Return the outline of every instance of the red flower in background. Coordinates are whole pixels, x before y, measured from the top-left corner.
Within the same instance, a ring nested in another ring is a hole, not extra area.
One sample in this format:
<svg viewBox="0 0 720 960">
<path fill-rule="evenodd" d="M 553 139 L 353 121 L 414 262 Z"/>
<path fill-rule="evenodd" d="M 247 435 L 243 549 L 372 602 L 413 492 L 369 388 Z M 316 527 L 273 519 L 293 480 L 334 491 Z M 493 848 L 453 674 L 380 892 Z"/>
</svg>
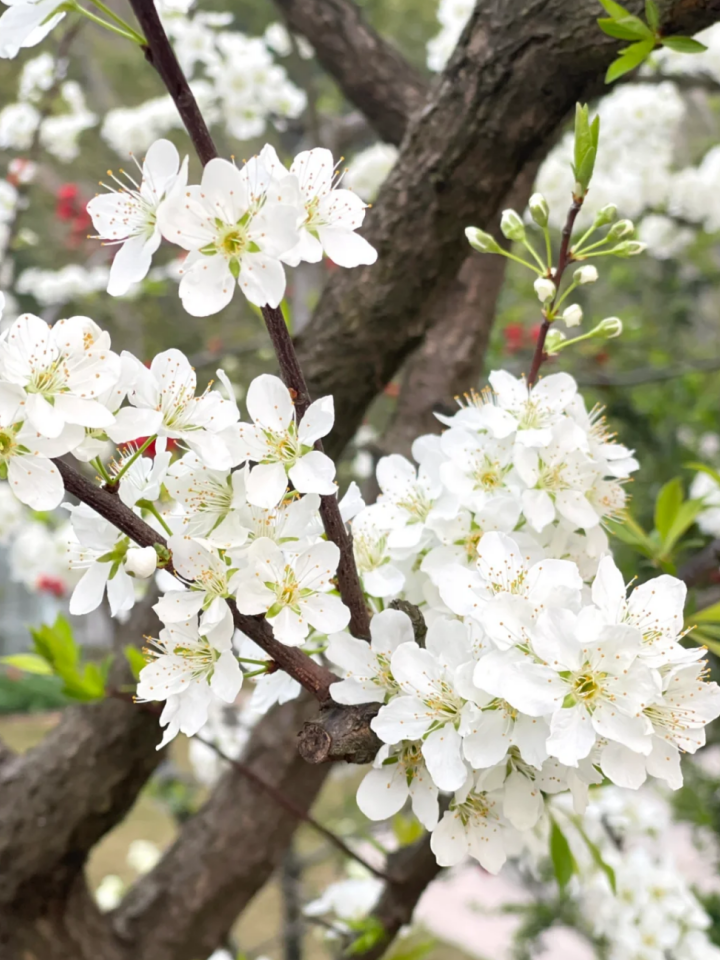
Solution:
<svg viewBox="0 0 720 960">
<path fill-rule="evenodd" d="M 147 441 L 148 436 L 136 438 L 128 444 L 122 444 L 121 451 L 123 454 L 132 452 L 133 450 L 138 449 Z M 154 440 L 143 453 L 143 456 L 154 458 L 156 454 L 156 441 Z M 170 452 L 174 451 L 177 447 L 177 441 L 173 438 L 166 438 L 166 450 Z"/>
<path fill-rule="evenodd" d="M 73 183 L 65 183 L 56 192 L 56 207 L 55 212 L 57 219 L 68 223 L 70 227 L 70 235 L 68 239 L 68 246 L 77 246 L 84 237 L 92 221 L 86 209 L 87 200 L 83 195 L 77 185 Z"/>
<path fill-rule="evenodd" d="M 47 575 L 42 575 L 37 579 L 36 588 L 39 592 L 49 593 L 57 598 L 62 598 L 65 594 L 66 589 L 65 584 L 60 578 Z"/>
</svg>

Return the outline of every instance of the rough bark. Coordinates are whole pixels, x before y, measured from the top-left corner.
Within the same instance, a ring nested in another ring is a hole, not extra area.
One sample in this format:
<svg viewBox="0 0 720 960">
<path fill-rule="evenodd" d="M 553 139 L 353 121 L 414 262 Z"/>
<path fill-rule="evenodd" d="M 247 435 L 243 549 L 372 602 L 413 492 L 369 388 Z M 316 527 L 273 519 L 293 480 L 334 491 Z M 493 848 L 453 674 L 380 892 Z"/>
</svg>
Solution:
<svg viewBox="0 0 720 960">
<path fill-rule="evenodd" d="M 427 91 L 426 84 L 395 48 L 376 33 L 365 21 L 358 7 L 350 0 L 274 0 L 291 30 L 306 37 L 314 47 L 317 58 L 338 84 L 347 98 L 362 111 L 381 139 L 397 145 L 402 139 L 409 117 L 424 104 Z"/>
<path fill-rule="evenodd" d="M 300 358 L 313 396 L 334 395 L 337 426 L 325 449 L 336 455 L 351 438 L 371 400 L 394 374 L 410 351 L 420 343 L 468 252 L 463 228 L 470 224 L 484 228 L 493 223 L 502 201 L 528 160 L 541 157 L 578 100 L 589 99 L 602 91 L 604 73 L 621 45 L 599 32 L 597 0 L 480 0 L 448 65 L 433 88 L 422 110 L 413 116 L 404 137 L 399 158 L 366 220 L 365 236 L 379 250 L 377 264 L 334 274 L 309 324 L 299 337 Z M 680 0 L 666 7 L 664 21 L 673 32 L 693 33 L 720 18 L 720 0 Z M 643 9 L 639 0 L 626 4 L 636 14 Z"/>
<path fill-rule="evenodd" d="M 301 757 L 310 764 L 319 764 L 340 760 L 358 764 L 371 763 L 381 745 L 381 741 L 370 727 L 370 723 L 377 714 L 381 705 L 376 702 L 349 707 L 337 704 L 322 707 L 316 716 L 306 722 L 298 737 L 298 750 Z"/>
<path fill-rule="evenodd" d="M 196 960 L 209 955 L 225 936 L 239 913 L 262 887 L 281 860 L 298 822 L 295 817 L 267 799 L 267 795 L 232 768 L 225 774 L 202 809 L 185 824 L 177 840 L 152 872 L 140 879 L 111 918 L 113 928 L 133 960 Z M 253 732 L 244 761 L 305 810 L 311 806 L 330 768 L 307 765 L 298 755 L 295 744 L 297 728 L 317 709 L 315 704 L 304 698 L 277 708 L 263 718 Z"/>
</svg>

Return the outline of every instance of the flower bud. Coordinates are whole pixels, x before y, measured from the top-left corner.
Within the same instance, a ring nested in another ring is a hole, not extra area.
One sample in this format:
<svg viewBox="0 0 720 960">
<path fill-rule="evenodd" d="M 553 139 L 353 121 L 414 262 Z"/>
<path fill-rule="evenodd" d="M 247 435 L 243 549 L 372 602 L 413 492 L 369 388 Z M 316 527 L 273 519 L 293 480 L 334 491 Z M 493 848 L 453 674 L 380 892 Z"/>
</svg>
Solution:
<svg viewBox="0 0 720 960">
<path fill-rule="evenodd" d="M 615 219 L 617 215 L 617 208 L 615 204 L 608 204 L 604 206 L 596 213 L 594 221 L 594 227 L 600 227 L 612 223 Z"/>
<path fill-rule="evenodd" d="M 540 193 L 534 193 L 530 198 L 528 205 L 532 217 L 536 224 L 543 228 L 547 226 L 549 217 L 549 206 L 544 196 Z"/>
<path fill-rule="evenodd" d="M 157 554 L 153 546 L 148 546 L 143 548 L 135 547 L 128 548 L 125 560 L 125 568 L 127 573 L 138 578 L 144 579 L 149 577 L 155 572 L 157 565 Z"/>
<path fill-rule="evenodd" d="M 628 219 L 623 219 L 614 224 L 607 233 L 606 238 L 609 241 L 614 241 L 621 240 L 632 235 L 635 229 L 632 221 Z"/>
<path fill-rule="evenodd" d="M 465 234 L 470 244 L 475 250 L 485 253 L 498 253 L 502 252 L 501 248 L 495 239 L 489 234 L 474 227 L 469 227 L 465 229 Z"/>
<path fill-rule="evenodd" d="M 574 279 L 576 283 L 582 285 L 596 282 L 598 278 L 598 272 L 595 266 L 591 265 L 587 265 L 577 269 L 574 273 Z"/>
<path fill-rule="evenodd" d="M 519 215 L 513 209 L 507 209 L 502 213 L 501 222 L 501 231 L 506 238 L 515 241 L 522 241 L 525 237 L 525 227 Z"/>
<path fill-rule="evenodd" d="M 622 321 L 616 317 L 610 317 L 605 319 L 596 327 L 594 332 L 599 336 L 603 336 L 609 339 L 617 337 L 621 335 L 623 328 Z"/>
<path fill-rule="evenodd" d="M 561 347 L 562 343 L 566 340 L 566 336 L 560 331 L 553 327 L 548 332 L 546 337 L 544 346 L 545 352 L 549 355 L 553 355 L 557 353 Z"/>
<path fill-rule="evenodd" d="M 562 314 L 562 319 L 568 327 L 580 326 L 583 318 L 583 311 L 579 304 L 572 304 L 566 308 Z"/>
<path fill-rule="evenodd" d="M 540 277 L 534 281 L 534 288 L 541 303 L 546 303 L 554 298 L 556 291 L 555 283 L 550 279 L 546 277 Z"/>
<path fill-rule="evenodd" d="M 639 241 L 632 240 L 630 241 L 625 241 L 611 249 L 609 252 L 614 255 L 624 258 L 641 254 L 647 248 L 647 244 Z"/>
</svg>

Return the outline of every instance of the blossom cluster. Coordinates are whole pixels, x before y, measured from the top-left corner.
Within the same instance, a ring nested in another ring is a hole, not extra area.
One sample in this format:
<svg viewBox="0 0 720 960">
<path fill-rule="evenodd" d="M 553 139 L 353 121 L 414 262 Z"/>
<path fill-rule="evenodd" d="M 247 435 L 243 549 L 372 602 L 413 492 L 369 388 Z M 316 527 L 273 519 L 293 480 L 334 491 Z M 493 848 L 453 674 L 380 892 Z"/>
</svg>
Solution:
<svg viewBox="0 0 720 960">
<path fill-rule="evenodd" d="M 582 822 L 583 837 L 577 827 L 577 822 L 563 797 L 554 798 L 552 806 L 570 844 L 580 876 L 570 887 L 570 896 L 580 906 L 586 934 L 600 941 L 609 960 L 720 960 L 720 950 L 708 937 L 711 920 L 674 858 L 668 842 L 673 826 L 669 806 L 659 794 L 646 789 L 637 793 L 608 787 L 594 792 Z M 587 836 L 601 854 L 602 867 L 588 846 Z M 615 887 L 613 891 L 606 867 L 612 868 Z"/>
<path fill-rule="evenodd" d="M 381 707 L 371 725 L 385 745 L 357 793 L 360 807 L 372 819 L 388 818 L 410 798 L 416 816 L 432 834 L 432 847 L 441 865 L 455 864 L 469 854 L 494 873 L 545 815 L 545 796 L 570 789 L 579 812 L 586 804 L 589 785 L 606 777 L 620 786 L 637 788 L 651 775 L 676 788 L 681 785 L 680 753 L 694 753 L 704 742 L 704 726 L 720 714 L 720 689 L 707 681 L 702 649 L 682 647 L 685 584 L 669 575 L 654 578 L 629 593 L 609 552 L 602 519 L 620 514 L 625 501 L 623 482 L 638 465 L 629 450 L 613 442 L 597 412 L 588 415 L 571 376 L 555 373 L 531 388 L 506 373 L 493 373 L 489 393 L 471 398 L 454 416 L 443 418 L 449 429 L 439 437 L 420 437 L 412 448 L 418 467 L 396 454 L 380 460 L 376 473 L 382 495 L 352 520 L 356 554 L 365 590 L 379 607 L 398 595 L 420 606 L 429 630 L 421 646 L 405 613 L 387 608 L 374 615 L 371 646 L 344 633 L 330 637 L 327 654 L 345 678 L 330 689 L 339 703 L 377 702 Z M 449 810 L 440 818 L 440 792 L 452 794 Z"/>
<path fill-rule="evenodd" d="M 119 247 L 110 271 L 108 293 L 122 295 L 148 274 L 153 257 L 163 238 L 187 252 L 178 293 L 186 311 L 194 316 L 210 316 L 230 304 L 236 285 L 253 305 L 277 307 L 284 296 L 286 282 L 284 265 L 297 266 L 301 261 L 318 262 L 325 254 L 341 267 L 373 263 L 377 255 L 373 247 L 355 231 L 364 221 L 365 204 L 355 193 L 340 186 L 331 152 L 321 148 L 299 153 L 287 170 L 270 144 L 241 168 L 221 158 L 213 159 L 205 166 L 200 185 L 187 185 L 187 157 L 183 162 L 171 141 L 159 140 L 152 144 L 141 168 L 140 183 L 127 174 L 124 180 L 114 178 L 117 186 L 91 200 L 87 208 L 100 238 Z"/>
</svg>

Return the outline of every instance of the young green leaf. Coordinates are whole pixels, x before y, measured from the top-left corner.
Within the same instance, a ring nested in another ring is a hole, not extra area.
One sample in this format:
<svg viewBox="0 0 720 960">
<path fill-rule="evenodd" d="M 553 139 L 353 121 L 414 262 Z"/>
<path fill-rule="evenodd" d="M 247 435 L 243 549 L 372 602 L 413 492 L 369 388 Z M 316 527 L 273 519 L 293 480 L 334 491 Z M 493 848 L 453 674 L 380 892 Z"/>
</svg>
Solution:
<svg viewBox="0 0 720 960">
<path fill-rule="evenodd" d="M 662 45 L 678 53 L 691 54 L 701 53 L 709 49 L 704 44 L 692 38 L 679 36 L 672 37 L 663 37 L 660 41 Z"/>
<path fill-rule="evenodd" d="M 600 18 L 597 22 L 603 32 L 614 38 L 633 41 L 649 39 L 653 38 L 653 33 L 643 21 L 636 17 L 625 17 L 619 20 L 607 18 Z"/>
<path fill-rule="evenodd" d="M 131 645 L 124 646 L 124 653 L 129 665 L 135 679 L 139 679 L 140 671 L 148 664 L 144 656 L 137 648 Z"/>
<path fill-rule="evenodd" d="M 29 673 L 41 675 L 52 675 L 53 671 L 51 666 L 46 659 L 36 654 L 30 653 L 20 653 L 0 657 L 0 663 L 20 670 Z"/>
<path fill-rule="evenodd" d="M 684 499 L 683 487 L 680 478 L 675 477 L 662 487 L 657 497 L 655 507 L 655 526 L 663 540 L 667 535 L 669 530 L 679 511 Z"/>
<path fill-rule="evenodd" d="M 690 615 L 689 618 L 693 623 L 716 623 L 720 624 L 720 601 Z"/>
<path fill-rule="evenodd" d="M 636 68 L 649 57 L 655 46 L 655 38 L 639 41 L 626 48 L 619 56 L 608 68 L 605 78 L 605 83 L 612 83 L 620 77 Z"/>
<path fill-rule="evenodd" d="M 565 889 L 573 874 L 577 872 L 577 865 L 566 837 L 554 819 L 552 819 L 550 837 L 550 854 L 555 874 L 561 889 Z"/>
<path fill-rule="evenodd" d="M 703 501 L 699 500 L 691 500 L 683 502 L 674 519 L 671 526 L 663 540 L 663 551 L 665 556 L 669 555 L 679 540 L 683 535 L 693 524 L 697 516 L 704 507 Z"/>
<path fill-rule="evenodd" d="M 632 15 L 630 14 L 631 13 L 614 0 L 599 0 L 602 6 L 611 18 L 616 19 L 621 19 Z"/>
<path fill-rule="evenodd" d="M 588 848 L 593 860 L 600 870 L 604 872 L 610 884 L 611 890 L 615 896 L 617 893 L 616 876 L 613 867 L 605 861 L 599 848 L 588 836 L 582 826 L 581 821 L 575 821 L 577 828 Z"/>
<path fill-rule="evenodd" d="M 660 21 L 659 9 L 655 1 L 656 0 L 646 0 L 645 5 L 645 13 L 648 24 L 652 31 L 657 32 Z"/>
<path fill-rule="evenodd" d="M 689 462 L 684 464 L 684 467 L 700 472 L 704 472 L 712 478 L 719 487 L 720 485 L 720 472 L 705 464 L 698 462 Z"/>
</svg>

